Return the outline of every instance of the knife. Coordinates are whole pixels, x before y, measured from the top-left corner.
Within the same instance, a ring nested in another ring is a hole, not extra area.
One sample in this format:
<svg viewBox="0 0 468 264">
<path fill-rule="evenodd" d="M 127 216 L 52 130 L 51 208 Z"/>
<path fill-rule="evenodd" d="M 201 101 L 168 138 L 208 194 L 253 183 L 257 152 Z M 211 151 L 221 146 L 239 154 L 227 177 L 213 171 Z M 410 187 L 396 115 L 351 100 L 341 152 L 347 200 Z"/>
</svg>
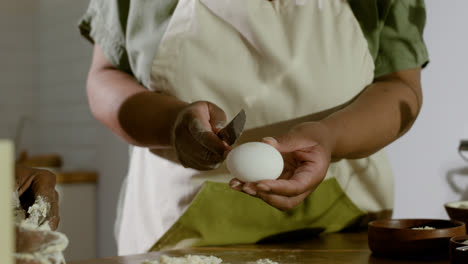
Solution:
<svg viewBox="0 0 468 264">
<path fill-rule="evenodd" d="M 234 143 L 239 137 L 243 131 L 246 120 L 246 115 L 244 110 L 242 109 L 231 121 L 227 126 L 220 130 L 217 134 L 219 138 L 223 140 L 230 145 L 234 144 Z"/>
</svg>

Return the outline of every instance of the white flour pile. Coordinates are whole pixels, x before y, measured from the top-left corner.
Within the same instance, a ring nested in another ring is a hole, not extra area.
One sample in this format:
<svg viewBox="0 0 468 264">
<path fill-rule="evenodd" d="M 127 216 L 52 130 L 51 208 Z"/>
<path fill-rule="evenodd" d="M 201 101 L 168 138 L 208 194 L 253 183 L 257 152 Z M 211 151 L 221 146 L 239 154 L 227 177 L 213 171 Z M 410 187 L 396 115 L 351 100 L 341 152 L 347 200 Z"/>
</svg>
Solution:
<svg viewBox="0 0 468 264">
<path fill-rule="evenodd" d="M 421 227 L 414 227 L 411 229 L 416 230 L 432 230 L 436 229 L 436 228 L 429 226 L 425 226 Z"/>
<path fill-rule="evenodd" d="M 250 262 L 247 264 L 280 264 L 277 262 L 273 261 L 269 259 L 260 259 L 254 262 Z"/>
<path fill-rule="evenodd" d="M 141 263 L 144 264 L 218 264 L 222 263 L 222 259 L 212 256 L 205 256 L 191 255 L 187 255 L 183 257 L 171 257 L 164 255 L 160 257 L 159 261 L 155 260 L 147 260 Z"/>
<path fill-rule="evenodd" d="M 140 264 L 218 264 L 222 263 L 227 264 L 229 263 L 224 263 L 222 259 L 212 256 L 190 255 L 186 255 L 182 257 L 171 257 L 164 255 L 158 260 L 145 260 Z M 260 259 L 253 262 L 247 262 L 247 264 L 280 264 L 269 259 Z"/>
<path fill-rule="evenodd" d="M 41 264 L 65 264 L 65 260 L 62 252 L 68 245 L 68 239 L 64 234 L 57 232 L 51 230 L 48 221 L 45 220 L 50 210 L 50 204 L 44 200 L 41 196 L 37 197 L 36 201 L 28 210 L 29 217 L 25 219 L 25 211 L 20 206 L 17 193 L 15 196 L 15 206 L 14 210 L 15 216 L 15 224 L 19 229 L 20 231 L 29 232 L 35 232 L 44 236 L 44 237 L 52 235 L 57 238 L 46 243 L 41 244 L 38 251 L 29 253 L 15 253 L 16 260 L 31 261 L 39 262 Z"/>
</svg>

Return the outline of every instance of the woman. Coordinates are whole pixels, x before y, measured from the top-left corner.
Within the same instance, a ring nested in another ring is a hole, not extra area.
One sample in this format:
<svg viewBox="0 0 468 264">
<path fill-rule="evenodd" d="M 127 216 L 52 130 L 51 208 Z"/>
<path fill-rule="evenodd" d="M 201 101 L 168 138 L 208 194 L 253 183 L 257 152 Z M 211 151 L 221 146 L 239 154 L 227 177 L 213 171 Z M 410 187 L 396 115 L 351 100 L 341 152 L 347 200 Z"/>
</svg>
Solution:
<svg viewBox="0 0 468 264">
<path fill-rule="evenodd" d="M 333 0 L 205 0 L 115 1 L 92 1 L 80 24 L 81 33 L 94 43 L 94 54 L 87 85 L 90 107 L 96 118 L 127 142 L 133 145 L 118 237 L 119 254 L 138 253 L 153 249 L 255 242 L 282 233 L 305 229 L 310 229 L 332 232 L 379 217 L 390 217 L 393 206 L 393 183 L 391 170 L 382 149 L 410 129 L 421 107 L 422 99 L 420 72 L 428 57 L 422 36 L 425 20 L 424 2 L 420 0 L 355 1 Z M 242 107 L 248 116 L 245 131 L 236 143 L 262 140 L 282 152 L 286 168 L 278 180 L 244 183 L 231 177 L 222 162 L 232 147 L 215 135 Z"/>
</svg>

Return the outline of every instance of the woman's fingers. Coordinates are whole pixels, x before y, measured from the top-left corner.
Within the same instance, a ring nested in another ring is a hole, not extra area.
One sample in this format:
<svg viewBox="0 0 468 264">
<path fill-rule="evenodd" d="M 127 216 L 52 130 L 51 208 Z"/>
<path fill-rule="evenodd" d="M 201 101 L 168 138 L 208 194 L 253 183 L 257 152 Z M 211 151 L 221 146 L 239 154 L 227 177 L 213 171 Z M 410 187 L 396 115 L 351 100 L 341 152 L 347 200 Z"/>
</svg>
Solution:
<svg viewBox="0 0 468 264">
<path fill-rule="evenodd" d="M 299 167 L 295 169 L 294 173 L 291 177 L 286 179 L 270 180 L 260 181 L 255 187 L 262 191 L 284 196 L 291 197 L 299 195 L 306 192 L 310 190 L 314 190 L 320 183 L 323 179 L 324 176 L 323 165 L 308 161 L 309 162 L 303 162 Z"/>
<path fill-rule="evenodd" d="M 232 179 L 230 183 L 231 188 L 237 191 L 241 191 L 252 196 L 257 197 L 263 200 L 267 203 L 276 208 L 283 211 L 289 210 L 295 207 L 303 201 L 318 185 L 322 179 L 321 177 L 311 177 L 310 172 L 305 168 L 302 170 L 296 170 L 296 173 L 289 179 L 267 180 L 256 183 L 244 183 L 236 179 Z M 303 165 L 307 167 L 312 165 Z"/>
<path fill-rule="evenodd" d="M 227 149 L 227 145 L 211 130 L 211 127 L 209 128 L 204 127 L 199 119 L 192 119 L 188 126 L 191 137 L 197 143 L 198 143 L 208 150 L 212 152 L 216 153 L 222 156 Z"/>
<path fill-rule="evenodd" d="M 214 151 L 207 148 L 203 145 L 207 145 L 211 144 L 206 142 L 204 143 L 200 142 L 205 139 L 202 139 L 199 135 L 198 138 L 194 138 L 194 133 L 190 131 L 190 128 L 185 126 L 180 126 L 175 130 L 176 138 L 174 145 L 176 149 L 179 160 L 183 166 L 201 170 L 207 170 L 212 169 L 219 163 L 224 159 L 224 151 Z M 219 149 L 222 147 L 218 146 L 217 148 Z"/>
<path fill-rule="evenodd" d="M 59 211 L 59 206 L 58 204 L 59 200 L 59 196 L 57 191 L 54 191 L 54 197 L 53 201 L 50 202 L 51 206 L 50 211 L 50 215 L 48 219 L 49 227 L 50 225 L 51 230 L 56 230 L 58 226 L 60 220 Z"/>
<path fill-rule="evenodd" d="M 239 180 L 236 178 L 232 179 L 229 183 L 229 186 L 233 189 L 237 191 L 242 191 L 242 190 L 244 183 Z"/>
<path fill-rule="evenodd" d="M 52 232 L 47 230 L 40 230 L 26 229 L 19 226 L 15 226 L 16 236 L 16 252 L 21 253 L 32 253 L 40 251 L 44 246 L 49 244 L 59 239 L 59 237 L 56 232 Z"/>
<path fill-rule="evenodd" d="M 255 185 L 257 184 L 253 183 L 245 183 L 241 181 L 236 178 L 235 178 L 231 180 L 229 184 L 232 189 L 246 193 L 252 196 L 256 196 L 257 192 Z"/>
<path fill-rule="evenodd" d="M 261 182 L 256 185 L 256 188 L 260 191 L 264 192 L 283 196 L 288 197 L 293 197 L 301 194 L 309 190 L 311 184 L 307 181 L 301 179 L 297 179 L 281 180 L 282 179 L 274 181 Z"/>
<path fill-rule="evenodd" d="M 208 106 L 209 116 L 210 116 L 209 121 L 211 127 L 214 132 L 217 133 L 220 129 L 224 127 L 226 123 L 226 115 L 225 113 L 221 108 L 214 104 L 207 102 Z"/>
<path fill-rule="evenodd" d="M 308 191 L 306 192 L 301 194 L 297 196 L 292 197 L 288 197 L 280 195 L 268 193 L 260 192 L 257 193 L 257 197 L 258 197 L 270 205 L 282 211 L 287 211 L 293 209 L 299 205 L 312 191 Z"/>
<path fill-rule="evenodd" d="M 15 171 L 19 197 L 23 207 L 27 211 L 31 205 L 41 197 L 48 203 L 50 204 L 50 210 L 43 221 L 49 221 L 49 224 L 52 230 L 56 229 L 59 222 L 58 201 L 59 199 L 58 194 L 55 189 L 56 183 L 56 176 L 50 171 L 32 168 L 17 166 Z"/>
<path fill-rule="evenodd" d="M 226 119 L 225 113 L 217 106 L 208 102 L 197 102 L 190 105 L 182 114 L 176 123 L 174 130 L 173 143 L 177 153 L 178 158 L 182 165 L 199 170 L 209 170 L 215 168 L 218 164 L 224 160 L 226 152 L 231 148 L 215 134 L 218 125 L 220 128 Z"/>
<path fill-rule="evenodd" d="M 21 196 L 25 191 L 29 189 L 32 183 L 39 171 L 38 169 L 31 168 L 23 166 L 17 165 L 15 168 L 15 180 L 18 193 L 18 196 Z"/>
<path fill-rule="evenodd" d="M 180 162 L 183 166 L 187 168 L 191 168 L 202 171 L 215 169 L 217 166 L 218 162 L 216 162 L 217 159 L 211 156 L 210 152 L 206 151 L 202 158 L 197 157 L 192 154 L 186 153 L 183 151 L 177 153 Z"/>
<path fill-rule="evenodd" d="M 269 137 L 263 138 L 263 142 L 272 146 L 282 153 L 288 153 L 293 152 L 300 149 L 304 149 L 313 147 L 317 145 L 317 142 L 311 140 L 307 138 L 296 135 L 299 133 L 293 130 L 288 133 L 282 136 L 276 137 Z"/>
<path fill-rule="evenodd" d="M 50 210 L 47 215 L 45 220 L 49 221 L 49 224 L 52 230 L 55 230 L 57 227 L 59 222 L 58 203 L 59 199 L 58 194 L 55 188 L 56 184 L 56 176 L 52 172 L 45 170 L 38 170 L 35 177 L 31 187 L 33 190 L 36 202 L 39 196 L 43 198 L 46 202 L 50 204 Z"/>
</svg>

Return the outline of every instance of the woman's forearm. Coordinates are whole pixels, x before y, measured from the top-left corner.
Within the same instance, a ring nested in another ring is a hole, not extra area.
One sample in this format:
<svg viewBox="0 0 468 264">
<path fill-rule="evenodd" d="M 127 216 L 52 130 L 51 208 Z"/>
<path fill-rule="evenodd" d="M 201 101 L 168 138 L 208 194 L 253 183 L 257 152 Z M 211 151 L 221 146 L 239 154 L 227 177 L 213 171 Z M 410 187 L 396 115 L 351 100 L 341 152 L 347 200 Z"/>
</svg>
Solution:
<svg viewBox="0 0 468 264">
<path fill-rule="evenodd" d="M 334 113 L 321 121 L 330 131 L 333 139 L 332 156 L 333 159 L 349 158 L 361 158 L 374 153 L 398 138 L 410 129 L 418 114 L 422 103 L 422 95 L 420 81 L 420 68 L 403 71 L 387 75 L 378 79 L 361 93 L 354 101 L 344 108 Z"/>
<path fill-rule="evenodd" d="M 120 71 L 113 67 L 103 54 L 99 47 L 95 45 L 92 63 L 88 77 L 87 86 L 88 99 L 92 113 L 97 119 L 119 136 L 130 144 L 154 148 L 170 147 L 170 129 L 178 112 L 187 104 L 179 100 L 174 97 L 153 92 L 147 90 L 132 76 Z"/>
</svg>

